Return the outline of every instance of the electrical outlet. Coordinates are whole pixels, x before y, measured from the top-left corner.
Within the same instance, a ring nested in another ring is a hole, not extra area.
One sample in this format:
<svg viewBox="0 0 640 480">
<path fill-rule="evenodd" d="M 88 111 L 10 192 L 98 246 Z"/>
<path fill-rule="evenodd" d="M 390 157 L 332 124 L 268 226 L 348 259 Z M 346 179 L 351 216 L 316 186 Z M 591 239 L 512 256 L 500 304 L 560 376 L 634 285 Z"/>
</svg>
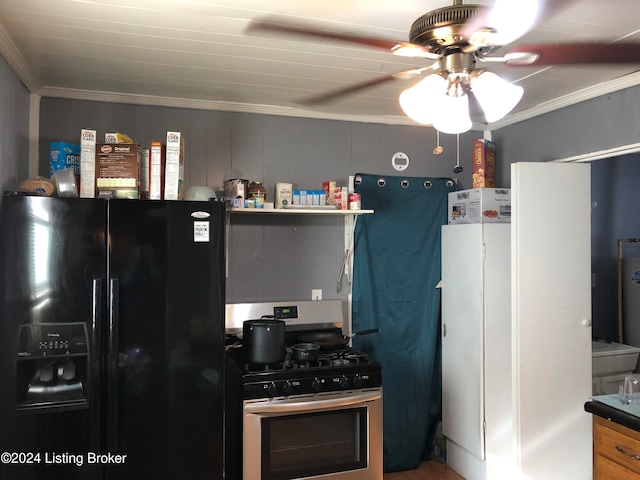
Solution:
<svg viewBox="0 0 640 480">
<path fill-rule="evenodd" d="M 311 296 L 313 301 L 314 300 L 322 300 L 322 289 L 312 289 Z"/>
</svg>

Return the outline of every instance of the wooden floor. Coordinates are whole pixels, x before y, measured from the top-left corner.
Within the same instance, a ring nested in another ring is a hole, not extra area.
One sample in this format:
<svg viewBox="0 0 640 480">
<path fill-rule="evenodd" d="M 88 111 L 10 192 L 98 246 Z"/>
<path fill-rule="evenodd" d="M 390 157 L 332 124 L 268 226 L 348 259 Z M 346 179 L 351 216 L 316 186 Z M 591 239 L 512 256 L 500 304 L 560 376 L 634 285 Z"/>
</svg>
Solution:
<svg viewBox="0 0 640 480">
<path fill-rule="evenodd" d="M 399 472 L 388 473 L 384 474 L 383 479 L 386 480 L 464 480 L 464 478 L 456 473 L 445 464 L 435 460 L 423 462 L 418 469 Z"/>
</svg>

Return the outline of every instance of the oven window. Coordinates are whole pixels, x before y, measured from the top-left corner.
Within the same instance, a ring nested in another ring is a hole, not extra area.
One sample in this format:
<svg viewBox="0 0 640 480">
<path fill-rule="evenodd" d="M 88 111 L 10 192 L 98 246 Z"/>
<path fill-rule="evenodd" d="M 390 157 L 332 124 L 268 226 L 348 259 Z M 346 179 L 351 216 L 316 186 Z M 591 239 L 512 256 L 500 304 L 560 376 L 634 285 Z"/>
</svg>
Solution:
<svg viewBox="0 0 640 480">
<path fill-rule="evenodd" d="M 261 427 L 262 437 L 262 480 L 285 480 L 367 468 L 367 409 L 363 407 L 335 411 L 263 418 Z"/>
</svg>

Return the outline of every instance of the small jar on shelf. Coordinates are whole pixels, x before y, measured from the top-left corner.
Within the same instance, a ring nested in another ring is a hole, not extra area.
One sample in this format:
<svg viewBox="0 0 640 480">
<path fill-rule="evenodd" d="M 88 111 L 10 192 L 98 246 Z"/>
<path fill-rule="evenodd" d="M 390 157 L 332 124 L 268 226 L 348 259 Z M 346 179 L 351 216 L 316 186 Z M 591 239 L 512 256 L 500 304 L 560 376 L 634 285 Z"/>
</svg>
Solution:
<svg viewBox="0 0 640 480">
<path fill-rule="evenodd" d="M 261 197 L 263 202 L 266 202 L 267 196 L 267 191 L 262 182 L 260 181 L 254 181 L 249 185 L 248 192 L 248 199 L 252 198 L 256 196 Z"/>
</svg>

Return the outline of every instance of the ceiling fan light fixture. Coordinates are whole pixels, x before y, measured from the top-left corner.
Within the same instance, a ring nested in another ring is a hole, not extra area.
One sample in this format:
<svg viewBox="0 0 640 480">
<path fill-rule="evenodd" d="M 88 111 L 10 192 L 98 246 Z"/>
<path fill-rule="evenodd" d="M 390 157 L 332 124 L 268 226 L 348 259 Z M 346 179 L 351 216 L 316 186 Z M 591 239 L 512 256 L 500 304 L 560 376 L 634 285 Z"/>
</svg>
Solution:
<svg viewBox="0 0 640 480">
<path fill-rule="evenodd" d="M 445 96 L 446 80 L 438 74 L 431 74 L 413 86 L 403 91 L 399 97 L 399 102 L 402 109 L 408 117 L 417 122 L 422 124 L 429 125 L 433 124 L 434 118 L 440 108 L 439 104 L 443 96 Z"/>
<path fill-rule="evenodd" d="M 439 101 L 437 116 L 434 120 L 433 125 L 438 131 L 449 134 L 456 134 L 465 132 L 471 129 L 472 123 L 469 114 L 469 103 L 467 95 L 455 97 L 444 95 Z"/>
<path fill-rule="evenodd" d="M 509 83 L 494 73 L 485 71 L 471 77 L 471 88 L 477 100 L 484 112 L 486 121 L 490 123 L 499 120 L 509 113 L 519 102 L 523 96 L 524 90 L 522 87 Z"/>
</svg>

